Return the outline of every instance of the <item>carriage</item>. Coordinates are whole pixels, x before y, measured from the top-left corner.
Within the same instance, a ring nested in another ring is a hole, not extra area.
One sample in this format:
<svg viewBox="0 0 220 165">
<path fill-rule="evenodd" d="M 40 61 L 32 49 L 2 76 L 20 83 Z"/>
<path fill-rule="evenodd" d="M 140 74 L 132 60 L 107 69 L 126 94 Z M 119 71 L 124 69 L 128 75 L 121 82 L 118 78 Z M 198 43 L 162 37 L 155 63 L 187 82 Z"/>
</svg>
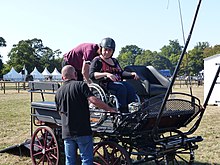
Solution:
<svg viewBox="0 0 220 165">
<path fill-rule="evenodd" d="M 90 107 L 91 117 L 90 119 L 94 138 L 94 164 L 99 165 L 108 165 L 113 164 L 117 165 L 126 164 L 139 164 L 144 162 L 158 164 L 180 164 L 178 163 L 192 164 L 195 159 L 195 155 L 194 151 L 198 148 L 198 143 L 204 139 L 200 136 L 193 136 L 200 123 L 213 88 L 219 73 L 219 69 L 204 105 L 201 105 L 200 100 L 191 94 L 171 92 L 164 103 L 165 94 L 164 90 L 156 95 L 150 96 L 149 94 L 143 99 L 144 95 L 140 96 L 141 104 L 132 108 L 132 112 L 123 114 L 119 113 L 111 113 L 103 111 L 92 106 Z M 60 86 L 60 84 L 52 82 L 29 82 L 29 86 L 31 95 L 31 134 L 30 153 L 33 164 L 63 164 L 64 162 L 64 150 L 61 131 L 61 119 L 59 114 L 56 110 L 53 96 L 51 101 L 47 100 L 46 94 L 53 95 Z M 100 89 L 98 85 L 91 84 L 90 87 L 96 96 L 101 95 L 95 89 Z M 37 93 L 40 93 L 41 98 L 33 96 Z M 135 66 L 133 69 L 142 69 L 144 68 Z M 105 97 L 111 98 L 106 92 Z M 41 100 L 35 101 L 36 98 Z M 113 103 L 115 102 L 113 98 Z"/>
<path fill-rule="evenodd" d="M 199 99 L 192 94 L 182 93 L 175 93 L 171 91 L 173 85 L 191 37 L 200 5 L 202 0 L 199 1 L 192 26 L 186 42 L 175 69 L 170 83 L 164 89 L 164 84 L 160 81 L 159 85 L 146 80 L 145 77 L 150 77 L 144 68 L 130 66 L 126 68 L 129 72 L 133 69 L 142 77 L 140 83 L 130 82 L 135 87 L 138 97 L 139 106 L 131 106 L 132 111 L 126 114 L 105 112 L 91 105 L 90 108 L 91 115 L 90 119 L 95 143 L 93 152 L 95 165 L 127 165 L 144 163 L 165 164 L 193 164 L 195 159 L 195 151 L 198 147 L 198 143 L 202 141 L 203 137 L 193 135 L 199 126 L 213 89 L 220 72 L 220 65 L 217 71 L 207 96 L 202 106 Z M 31 94 L 31 133 L 32 137 L 30 145 L 30 151 L 33 164 L 54 164 L 56 165 L 64 163 L 63 143 L 61 137 L 61 120 L 59 114 L 56 110 L 54 101 L 46 101 L 44 94 L 54 94 L 59 87 L 60 84 L 35 82 L 30 82 L 29 86 Z M 90 88 L 94 93 L 98 97 L 107 103 L 117 107 L 117 101 L 112 94 L 106 94 L 106 91 L 97 85 L 92 84 Z M 43 100 L 34 102 L 33 93 L 40 93 Z M 36 127 L 35 131 L 32 130 Z"/>
</svg>

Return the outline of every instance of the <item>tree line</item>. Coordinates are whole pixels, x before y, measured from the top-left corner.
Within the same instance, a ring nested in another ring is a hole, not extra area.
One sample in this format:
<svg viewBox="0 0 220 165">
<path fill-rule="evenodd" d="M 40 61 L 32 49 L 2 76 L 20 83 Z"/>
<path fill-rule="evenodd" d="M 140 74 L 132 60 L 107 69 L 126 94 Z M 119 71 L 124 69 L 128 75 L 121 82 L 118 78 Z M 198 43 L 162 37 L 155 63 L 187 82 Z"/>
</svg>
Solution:
<svg viewBox="0 0 220 165">
<path fill-rule="evenodd" d="M 0 56 L 0 77 L 10 71 L 11 67 L 14 67 L 16 71 L 21 71 L 24 65 L 29 74 L 36 66 L 41 73 L 46 66 L 51 73 L 55 67 L 59 70 L 61 70 L 62 55 L 63 55 L 60 49 L 56 50 L 55 51 L 48 47 L 43 45 L 43 40 L 35 38 L 28 40 L 22 40 L 15 44 L 12 48 L 8 54 L 8 61 L 3 65 L 1 53 Z M 178 40 L 169 40 L 169 44 L 164 46 L 158 51 L 153 51 L 146 49 L 140 48 L 136 45 L 127 45 L 120 50 L 117 58 L 122 67 L 129 65 L 143 65 L 147 66 L 150 65 L 154 67 L 158 70 L 165 69 L 169 69 L 173 72 L 177 64 L 183 48 L 184 47 L 179 44 Z M 220 45 L 210 46 L 208 42 L 198 42 L 192 50 L 188 50 L 185 55 L 178 74 L 181 75 L 197 75 L 204 67 L 203 59 L 210 56 L 220 53 Z M 0 47 L 6 47 L 7 45 L 5 39 L 2 37 L 0 37 Z"/>
</svg>

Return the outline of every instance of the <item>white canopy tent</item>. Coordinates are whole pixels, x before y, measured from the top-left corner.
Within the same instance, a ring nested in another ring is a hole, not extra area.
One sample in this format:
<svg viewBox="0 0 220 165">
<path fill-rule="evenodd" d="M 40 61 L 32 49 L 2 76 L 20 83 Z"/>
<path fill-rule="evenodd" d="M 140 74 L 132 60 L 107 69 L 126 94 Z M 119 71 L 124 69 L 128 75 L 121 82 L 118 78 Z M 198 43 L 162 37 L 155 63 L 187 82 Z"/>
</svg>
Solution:
<svg viewBox="0 0 220 165">
<path fill-rule="evenodd" d="M 20 74 L 16 71 L 14 71 L 16 70 L 12 67 L 10 71 L 11 72 L 6 73 L 8 74 L 3 75 L 3 80 L 14 81 L 22 81 L 23 79 L 22 80 L 22 75 Z"/>
<path fill-rule="evenodd" d="M 56 67 L 53 72 L 50 74 L 53 76 L 53 80 L 62 80 L 62 75 L 61 74 L 57 69 Z"/>
<path fill-rule="evenodd" d="M 45 78 L 49 78 L 47 77 L 51 76 L 51 74 L 45 66 L 44 72 L 43 70 L 42 75 L 44 75 Z"/>
<path fill-rule="evenodd" d="M 44 75 L 39 72 L 35 66 L 34 70 L 29 74 L 32 75 L 34 80 L 44 80 L 45 79 Z"/>
</svg>

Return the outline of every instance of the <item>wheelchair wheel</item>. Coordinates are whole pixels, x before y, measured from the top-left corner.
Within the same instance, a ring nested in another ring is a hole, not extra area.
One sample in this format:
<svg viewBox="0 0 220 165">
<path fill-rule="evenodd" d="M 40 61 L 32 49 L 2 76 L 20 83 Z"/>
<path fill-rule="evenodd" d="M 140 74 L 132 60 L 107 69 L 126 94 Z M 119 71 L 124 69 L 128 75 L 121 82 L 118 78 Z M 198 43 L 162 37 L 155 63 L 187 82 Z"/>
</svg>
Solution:
<svg viewBox="0 0 220 165">
<path fill-rule="evenodd" d="M 90 113 L 90 122 L 92 127 L 99 125 L 106 119 L 106 112 L 104 111 L 105 110 L 99 109 L 94 105 L 95 104 L 89 103 Z M 107 100 L 104 90 L 97 84 L 93 83 L 88 85 L 90 89 L 94 95 L 95 96 L 101 100 L 106 103 L 107 101 Z"/>
</svg>

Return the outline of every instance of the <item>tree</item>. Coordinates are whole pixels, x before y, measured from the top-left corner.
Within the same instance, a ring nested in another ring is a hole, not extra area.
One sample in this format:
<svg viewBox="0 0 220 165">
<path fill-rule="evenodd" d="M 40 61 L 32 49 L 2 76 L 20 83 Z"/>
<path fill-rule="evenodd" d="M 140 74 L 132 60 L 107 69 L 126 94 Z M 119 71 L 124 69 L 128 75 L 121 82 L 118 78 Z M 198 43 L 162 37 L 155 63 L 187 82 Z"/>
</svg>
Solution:
<svg viewBox="0 0 220 165">
<path fill-rule="evenodd" d="M 0 47 L 6 47 L 6 42 L 4 38 L 2 37 L 0 37 Z M 2 75 L 3 64 L 2 60 L 2 56 L 0 53 L 0 78 Z"/>
<path fill-rule="evenodd" d="M 135 45 L 128 45 L 124 47 L 123 46 L 120 52 L 119 50 L 119 54 L 117 59 L 119 60 L 120 64 L 124 66 L 129 65 L 134 65 L 135 61 L 135 59 L 138 55 L 142 54 L 143 50 L 143 49 L 140 48 Z M 122 56 L 124 57 L 121 57 Z"/>
<path fill-rule="evenodd" d="M 20 70 L 23 68 L 24 64 L 26 68 L 29 73 L 33 70 L 34 67 L 40 65 L 39 62 L 39 58 L 37 55 L 36 43 L 32 43 L 36 41 L 28 40 L 20 40 L 17 45 L 13 45 L 13 47 L 9 53 L 8 56 L 9 60 L 7 62 L 8 65 L 12 67 L 13 66 L 16 70 Z"/>
<path fill-rule="evenodd" d="M 171 67 L 171 64 L 168 58 L 157 53 L 156 51 L 152 52 L 149 50 L 145 50 L 143 54 L 142 55 L 138 55 L 136 58 L 135 65 L 143 65 L 147 66 L 150 65 L 154 67 L 158 70 L 164 69 L 167 68 L 167 69 Z"/>
<path fill-rule="evenodd" d="M 119 62 L 121 67 L 124 68 L 124 67 L 132 64 L 130 62 L 132 58 L 132 53 L 130 52 L 124 52 L 126 53 L 121 53 L 117 58 L 117 59 Z"/>
<path fill-rule="evenodd" d="M 188 67 L 189 73 L 190 75 L 197 74 L 198 74 L 200 70 L 201 71 L 204 67 L 203 59 L 204 59 L 203 53 L 205 49 L 209 47 L 209 44 L 206 42 L 199 42 L 193 49 L 188 52 L 188 64 L 187 69 Z"/>
<path fill-rule="evenodd" d="M 6 43 L 5 39 L 2 37 L 0 37 L 0 47 L 6 47 L 7 46 Z"/>
<path fill-rule="evenodd" d="M 153 54 L 150 50 L 144 50 L 143 53 L 137 56 L 135 61 L 135 65 L 143 65 L 148 66 L 146 65 L 151 65 L 152 60 L 151 56 L 152 58 Z"/>
<path fill-rule="evenodd" d="M 179 54 L 181 53 L 183 46 L 180 45 L 178 41 L 179 40 L 169 40 L 169 45 L 165 45 L 159 50 L 161 50 L 161 54 L 162 54 L 167 57 L 169 58 L 172 54 L 180 55 Z"/>
<path fill-rule="evenodd" d="M 22 69 L 24 65 L 29 73 L 35 68 L 36 66 L 41 73 L 45 67 L 48 67 L 48 70 L 52 71 L 55 67 L 60 66 L 56 69 L 61 68 L 61 60 L 62 59 L 58 57 L 61 53 L 61 51 L 59 50 L 54 51 L 48 47 L 44 46 L 42 41 L 43 40 L 34 38 L 35 39 L 29 40 L 25 40 L 19 41 L 19 43 L 18 44 L 13 46 L 12 50 L 10 51 L 8 55 L 9 59 L 7 63 L 10 65 L 8 66 L 13 66 L 16 70 L 20 70 Z"/>
<path fill-rule="evenodd" d="M 180 45 L 178 41 L 179 40 L 169 40 L 169 45 L 165 45 L 159 50 L 161 50 L 160 55 L 164 56 L 168 59 L 169 59 L 172 65 L 172 67 L 171 68 L 167 68 L 167 69 L 171 69 L 173 71 L 176 66 L 179 59 L 179 57 L 182 51 L 183 46 Z M 164 69 L 166 69 L 165 67 Z"/>
<path fill-rule="evenodd" d="M 40 58 L 40 64 L 45 67 L 47 67 L 48 71 L 52 72 L 53 71 L 55 67 L 59 70 L 61 70 L 61 63 L 62 61 L 60 57 L 59 59 L 60 54 L 62 53 L 59 49 L 55 51 L 54 51 L 48 47 L 46 47 L 42 49 L 42 53 L 43 52 Z"/>
<path fill-rule="evenodd" d="M 203 58 L 206 58 L 212 56 L 216 54 L 220 54 L 220 45 L 215 45 L 214 47 L 210 47 L 209 45 L 209 43 L 205 49 L 204 48 L 203 54 Z"/>
</svg>

